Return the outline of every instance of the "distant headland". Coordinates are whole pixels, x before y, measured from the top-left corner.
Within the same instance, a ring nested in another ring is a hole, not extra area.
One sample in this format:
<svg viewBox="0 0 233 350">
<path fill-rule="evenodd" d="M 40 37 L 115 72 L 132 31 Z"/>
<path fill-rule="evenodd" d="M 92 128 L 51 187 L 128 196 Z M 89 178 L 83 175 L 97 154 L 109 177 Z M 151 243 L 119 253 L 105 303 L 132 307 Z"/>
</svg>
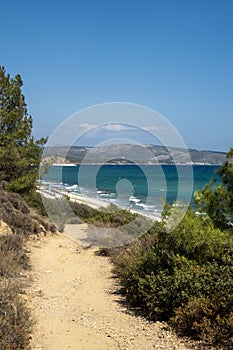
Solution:
<svg viewBox="0 0 233 350">
<path fill-rule="evenodd" d="M 67 146 L 59 145 L 51 147 L 46 147 L 44 151 L 43 158 L 49 158 L 53 160 L 53 163 L 60 164 L 78 164 L 82 163 L 93 164 L 101 164 L 105 163 L 114 164 L 130 164 L 134 163 L 151 165 L 158 164 L 165 164 L 214 165 L 220 165 L 226 160 L 226 153 L 218 151 L 189 149 L 187 150 L 181 148 L 160 146 L 158 145 L 146 145 L 124 144 L 117 144 L 115 145 L 97 147 L 75 146 Z"/>
</svg>

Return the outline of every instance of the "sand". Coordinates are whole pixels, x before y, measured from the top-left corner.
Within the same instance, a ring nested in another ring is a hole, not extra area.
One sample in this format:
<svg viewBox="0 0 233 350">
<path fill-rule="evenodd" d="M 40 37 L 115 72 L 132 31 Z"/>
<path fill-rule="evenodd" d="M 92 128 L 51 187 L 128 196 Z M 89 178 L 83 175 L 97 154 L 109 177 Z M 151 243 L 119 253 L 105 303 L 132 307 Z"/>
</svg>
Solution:
<svg viewBox="0 0 233 350">
<path fill-rule="evenodd" d="M 49 192 L 46 190 L 41 186 L 41 188 L 37 190 L 39 191 L 37 192 L 41 194 L 42 198 L 45 197 L 52 199 L 56 199 L 63 198 L 66 196 L 68 197 L 70 201 L 75 202 L 80 204 L 84 204 L 90 207 L 95 209 L 106 208 L 111 204 L 111 202 L 106 200 L 95 198 L 88 197 L 77 193 L 73 193 L 56 189 L 55 193 L 54 191 Z M 120 209 L 124 209 L 129 211 L 134 214 L 138 214 L 148 218 L 149 219 L 155 221 L 159 221 L 161 220 L 161 216 L 159 214 L 155 215 L 151 215 L 146 213 L 143 211 L 138 211 L 133 209 L 125 208 L 120 207 L 118 204 L 114 203 L 114 205 L 118 207 L 120 211 Z"/>
<path fill-rule="evenodd" d="M 175 350 L 189 350 L 194 347 L 188 347 L 166 328 L 166 324 L 160 323 L 150 323 L 141 317 L 137 317 L 125 302 L 124 297 L 120 295 L 116 279 L 112 278 L 112 265 L 108 258 L 96 255 L 97 248 L 83 248 L 75 241 L 62 234 L 57 234 L 35 241 L 30 241 L 29 246 L 32 264 L 32 284 L 28 291 L 28 304 L 31 310 L 35 323 L 32 339 L 32 349 L 55 350 L 63 350 L 67 349 L 78 350 L 113 350 L 117 349 L 132 350 L 157 349 Z M 79 225 L 84 232 L 87 226 Z"/>
<path fill-rule="evenodd" d="M 62 191 L 58 189 L 52 189 L 51 191 L 45 190 L 42 185 L 37 191 L 43 196 L 51 199 L 55 199 L 64 198 L 64 195 L 68 197 L 70 201 L 76 202 L 78 203 L 87 205 L 93 208 L 97 209 L 101 207 L 107 207 L 109 204 L 109 202 L 95 198 L 91 198 L 77 193 L 73 193 L 66 191 Z"/>
</svg>

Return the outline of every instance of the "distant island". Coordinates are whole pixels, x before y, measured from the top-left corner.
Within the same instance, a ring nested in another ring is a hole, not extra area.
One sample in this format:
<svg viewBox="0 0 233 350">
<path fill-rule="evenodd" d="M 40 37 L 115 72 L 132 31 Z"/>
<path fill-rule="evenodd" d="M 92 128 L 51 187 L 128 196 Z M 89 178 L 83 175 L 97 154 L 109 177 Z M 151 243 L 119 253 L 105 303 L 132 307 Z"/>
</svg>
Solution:
<svg viewBox="0 0 233 350">
<path fill-rule="evenodd" d="M 226 160 L 226 153 L 217 151 L 189 149 L 187 150 L 180 148 L 160 146 L 158 145 L 144 145 L 144 146 L 132 144 L 117 144 L 108 146 L 96 147 L 72 146 L 72 147 L 60 145 L 52 147 L 46 147 L 44 150 L 43 158 L 48 158 L 53 159 L 53 163 L 66 164 L 78 164 L 82 163 L 93 164 L 101 164 L 105 163 L 114 164 L 130 164 L 134 163 L 151 165 L 156 164 L 174 164 L 209 165 L 220 165 Z"/>
</svg>

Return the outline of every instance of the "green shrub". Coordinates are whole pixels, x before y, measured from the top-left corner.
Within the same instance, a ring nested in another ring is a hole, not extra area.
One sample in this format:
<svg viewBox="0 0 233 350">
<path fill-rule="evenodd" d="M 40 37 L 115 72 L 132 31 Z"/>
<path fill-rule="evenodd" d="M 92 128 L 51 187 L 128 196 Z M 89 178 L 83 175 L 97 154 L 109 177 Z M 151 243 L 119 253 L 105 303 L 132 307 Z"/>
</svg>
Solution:
<svg viewBox="0 0 233 350">
<path fill-rule="evenodd" d="M 36 209 L 39 215 L 46 216 L 47 216 L 47 213 L 43 204 L 43 202 L 41 196 L 38 192 L 34 191 L 31 191 L 31 192 L 25 195 L 24 194 L 24 198 L 28 205 L 32 208 Z"/>
<path fill-rule="evenodd" d="M 119 251 L 117 256 L 112 255 L 115 266 L 115 271 L 120 280 L 125 292 L 128 301 L 133 305 L 141 308 L 151 319 L 170 320 L 173 326 L 182 334 L 189 335 L 213 343 L 219 343 L 227 347 L 232 346 L 233 332 L 232 316 L 233 312 L 233 237 L 231 231 L 222 232 L 214 227 L 210 219 L 203 216 L 195 216 L 192 210 L 188 211 L 182 222 L 171 232 L 166 232 L 163 223 L 158 223 L 145 235 L 131 245 Z"/>
<path fill-rule="evenodd" d="M 230 148 L 229 152 L 227 153 L 226 160 L 222 165 L 216 172 L 220 180 L 220 184 L 217 185 L 215 179 L 211 180 L 201 191 L 196 191 L 195 196 L 196 202 L 201 212 L 209 215 L 213 221 L 216 227 L 218 227 L 224 230 L 229 228 L 229 224 L 233 223 L 233 148 Z"/>
<path fill-rule="evenodd" d="M 70 202 L 70 206 L 77 217 L 89 224 L 94 226 L 101 227 L 112 227 L 116 228 L 127 224 L 137 217 L 137 215 L 131 213 L 126 210 L 119 210 L 119 208 L 112 204 L 111 204 L 106 208 L 95 209 L 88 206 L 84 204 L 74 203 L 76 202 Z"/>
</svg>

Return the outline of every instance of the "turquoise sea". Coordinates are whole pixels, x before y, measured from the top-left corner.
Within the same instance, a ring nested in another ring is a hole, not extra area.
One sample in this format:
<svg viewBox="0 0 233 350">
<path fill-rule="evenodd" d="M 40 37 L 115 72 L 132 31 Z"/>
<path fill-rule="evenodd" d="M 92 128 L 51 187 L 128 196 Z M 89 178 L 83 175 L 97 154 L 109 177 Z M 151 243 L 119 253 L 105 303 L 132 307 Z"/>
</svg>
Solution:
<svg viewBox="0 0 233 350">
<path fill-rule="evenodd" d="M 136 210 L 153 215 L 158 215 L 161 211 L 163 201 L 164 202 L 172 203 L 178 199 L 184 202 L 190 201 L 194 206 L 193 194 L 197 189 L 201 189 L 213 178 L 219 179 L 215 173 L 219 166 L 203 165 L 196 165 L 192 166 L 186 165 L 138 165 L 134 164 L 130 165 L 120 165 L 106 164 L 104 165 L 87 165 L 65 166 L 52 166 L 49 170 L 43 177 L 42 181 L 49 186 L 54 186 L 63 189 L 72 193 L 80 193 L 85 196 L 96 198 L 114 203 L 126 208 L 130 207 Z"/>
</svg>

